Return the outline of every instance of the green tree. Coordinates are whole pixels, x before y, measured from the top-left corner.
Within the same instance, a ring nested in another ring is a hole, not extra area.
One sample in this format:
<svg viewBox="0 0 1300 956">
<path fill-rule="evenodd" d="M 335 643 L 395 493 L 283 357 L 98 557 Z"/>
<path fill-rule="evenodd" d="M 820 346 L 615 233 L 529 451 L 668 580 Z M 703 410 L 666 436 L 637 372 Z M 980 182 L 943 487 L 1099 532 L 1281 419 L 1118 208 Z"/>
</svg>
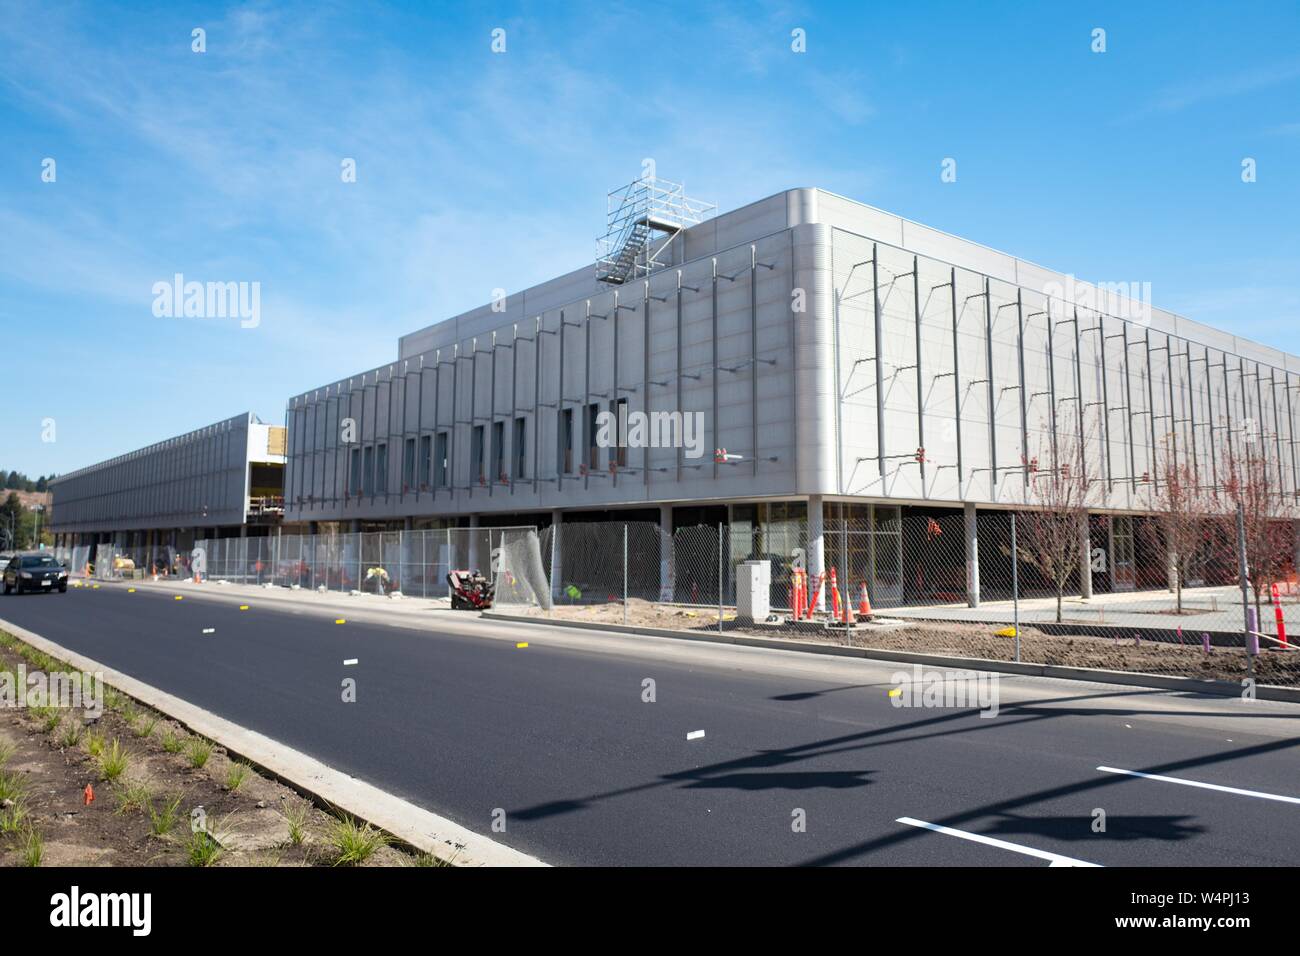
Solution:
<svg viewBox="0 0 1300 956">
<path fill-rule="evenodd" d="M 21 538 L 21 527 L 24 511 L 17 493 L 11 491 L 0 507 L 0 537 L 9 548 L 16 547 L 18 543 L 17 538 Z"/>
</svg>

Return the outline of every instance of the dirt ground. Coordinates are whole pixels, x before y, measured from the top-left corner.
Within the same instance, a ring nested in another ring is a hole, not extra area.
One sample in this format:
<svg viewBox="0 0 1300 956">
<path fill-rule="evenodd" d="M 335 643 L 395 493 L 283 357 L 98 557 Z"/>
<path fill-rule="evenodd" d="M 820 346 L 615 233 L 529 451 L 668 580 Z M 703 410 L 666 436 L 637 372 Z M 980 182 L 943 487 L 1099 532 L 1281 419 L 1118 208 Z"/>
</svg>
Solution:
<svg viewBox="0 0 1300 956">
<path fill-rule="evenodd" d="M 95 721 L 84 710 L 0 706 L 0 866 L 327 866 L 349 863 L 368 866 L 439 865 L 432 857 L 390 845 L 363 824 L 346 829 L 342 820 L 316 807 L 293 790 L 232 759 L 223 749 L 189 733 L 185 728 L 106 687 L 104 713 Z M 0 631 L 0 671 L 15 671 L 20 662 L 47 673 L 65 668 Z M 113 748 L 114 742 L 126 754 L 125 767 L 111 783 Z M 368 851 L 341 858 L 347 835 L 368 847 Z M 211 752 L 201 766 L 194 766 L 208 746 Z M 94 798 L 87 804 L 87 786 Z"/>
<path fill-rule="evenodd" d="M 1238 681 L 1247 676 L 1245 653 L 1241 648 L 1215 648 L 1207 655 L 1198 642 L 1185 644 L 1105 637 L 1048 634 L 1030 625 L 1021 625 L 1021 660 L 1026 662 Z M 915 621 L 878 617 L 879 625 L 863 625 L 847 635 L 808 624 L 773 626 L 741 626 L 736 623 L 734 608 L 725 608 L 722 630 L 788 640 L 800 640 L 849 646 L 997 660 L 1014 659 L 1014 639 L 995 634 L 1006 625 Z M 631 598 L 627 610 L 627 621 L 630 626 L 698 630 L 718 630 L 717 609 L 660 604 Z M 1255 672 L 1258 683 L 1293 687 L 1300 686 L 1300 651 L 1280 652 L 1266 651 L 1255 659 Z M 622 603 L 555 606 L 552 617 L 621 625 L 625 620 Z M 540 615 L 547 613 L 536 609 L 529 613 Z"/>
</svg>

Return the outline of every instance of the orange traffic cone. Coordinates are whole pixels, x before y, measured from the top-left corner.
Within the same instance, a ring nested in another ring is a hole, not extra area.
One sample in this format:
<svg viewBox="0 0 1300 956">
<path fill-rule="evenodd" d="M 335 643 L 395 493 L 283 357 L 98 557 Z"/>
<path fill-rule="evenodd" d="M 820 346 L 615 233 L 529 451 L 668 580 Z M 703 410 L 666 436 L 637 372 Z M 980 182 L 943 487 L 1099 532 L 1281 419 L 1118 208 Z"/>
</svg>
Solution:
<svg viewBox="0 0 1300 956">
<path fill-rule="evenodd" d="M 860 592 L 860 598 L 858 610 L 859 615 L 865 617 L 870 617 L 873 613 L 870 605 L 866 583 L 862 581 Z"/>
</svg>

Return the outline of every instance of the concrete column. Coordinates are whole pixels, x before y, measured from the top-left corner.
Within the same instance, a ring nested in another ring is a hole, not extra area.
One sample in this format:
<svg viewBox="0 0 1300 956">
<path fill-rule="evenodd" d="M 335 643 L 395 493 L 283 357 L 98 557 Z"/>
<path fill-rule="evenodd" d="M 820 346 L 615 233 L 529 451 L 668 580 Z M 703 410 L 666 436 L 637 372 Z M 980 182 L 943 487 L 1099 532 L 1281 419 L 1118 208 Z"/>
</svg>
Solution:
<svg viewBox="0 0 1300 956">
<path fill-rule="evenodd" d="M 551 588 L 553 601 L 559 601 L 562 591 L 562 510 L 553 508 L 551 515 L 552 536 L 551 541 Z"/>
<path fill-rule="evenodd" d="M 240 539 L 246 539 L 248 536 L 248 528 L 246 524 L 241 524 L 239 534 Z"/>
<path fill-rule="evenodd" d="M 353 518 L 349 524 L 349 532 L 355 534 L 361 532 L 361 524 L 359 519 Z"/>
<path fill-rule="evenodd" d="M 480 561 L 480 516 L 476 514 L 469 514 L 469 525 L 468 566 L 470 570 L 481 570 Z"/>
<path fill-rule="evenodd" d="M 823 516 L 823 500 L 821 495 L 810 496 L 807 507 L 808 511 L 808 542 L 807 567 L 809 578 L 809 589 L 814 588 L 825 567 L 824 525 Z M 829 580 L 818 589 L 814 610 L 825 611 L 827 590 L 829 586 Z"/>
<path fill-rule="evenodd" d="M 319 527 L 318 522 L 313 520 L 308 523 L 308 533 L 313 536 L 319 534 Z"/>
<path fill-rule="evenodd" d="M 413 530 L 413 516 L 406 516 L 403 520 L 403 531 L 409 531 Z"/>
<path fill-rule="evenodd" d="M 660 540 L 660 588 L 659 601 L 664 602 L 671 602 L 675 595 L 675 559 L 671 504 L 661 504 L 659 508 Z"/>
<path fill-rule="evenodd" d="M 968 606 L 974 608 L 980 606 L 980 582 L 977 510 L 974 503 L 966 503 L 964 507 L 965 538 L 966 542 L 967 594 Z"/>
<path fill-rule="evenodd" d="M 1081 517 L 1080 528 L 1081 567 L 1080 576 L 1080 585 L 1081 597 L 1085 600 L 1091 599 L 1093 595 L 1092 576 L 1092 564 L 1090 532 L 1090 522 L 1086 513 Z"/>
</svg>

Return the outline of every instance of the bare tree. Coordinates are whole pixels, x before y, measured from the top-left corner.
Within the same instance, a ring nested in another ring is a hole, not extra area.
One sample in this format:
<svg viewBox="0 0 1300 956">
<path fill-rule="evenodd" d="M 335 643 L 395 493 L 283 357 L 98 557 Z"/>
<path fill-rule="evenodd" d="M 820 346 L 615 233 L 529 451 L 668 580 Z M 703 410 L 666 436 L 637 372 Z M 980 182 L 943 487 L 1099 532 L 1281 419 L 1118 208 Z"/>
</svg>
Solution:
<svg viewBox="0 0 1300 956">
<path fill-rule="evenodd" d="M 1167 454 L 1161 463 L 1156 490 L 1149 495 L 1152 520 L 1142 525 L 1158 550 L 1163 550 L 1167 557 L 1172 587 L 1175 591 L 1176 611 L 1180 615 L 1183 610 L 1183 590 L 1187 582 L 1203 564 L 1214 537 L 1216 510 L 1212 496 L 1198 484 L 1196 471 L 1186 462 L 1178 462 L 1175 455 Z"/>
<path fill-rule="evenodd" d="M 1270 585 L 1282 579 L 1291 566 L 1291 545 L 1296 511 L 1294 501 L 1286 495 L 1279 482 L 1275 461 L 1267 454 L 1268 443 L 1248 433 L 1237 456 L 1229 456 L 1227 477 L 1224 482 L 1224 490 L 1234 509 L 1240 508 L 1243 518 L 1246 559 L 1257 618 L 1262 629 L 1262 595 Z"/>
<path fill-rule="evenodd" d="M 1063 596 L 1073 574 L 1086 573 L 1081 546 L 1081 529 L 1085 526 L 1091 484 L 1084 452 L 1084 443 L 1071 434 L 1058 438 L 1054 459 L 1045 470 L 1035 458 L 1024 463 L 1030 480 L 1029 509 L 1020 516 L 1024 531 L 1017 535 L 1017 557 L 1037 568 L 1053 585 L 1056 595 L 1056 622 L 1063 620 Z"/>
</svg>

